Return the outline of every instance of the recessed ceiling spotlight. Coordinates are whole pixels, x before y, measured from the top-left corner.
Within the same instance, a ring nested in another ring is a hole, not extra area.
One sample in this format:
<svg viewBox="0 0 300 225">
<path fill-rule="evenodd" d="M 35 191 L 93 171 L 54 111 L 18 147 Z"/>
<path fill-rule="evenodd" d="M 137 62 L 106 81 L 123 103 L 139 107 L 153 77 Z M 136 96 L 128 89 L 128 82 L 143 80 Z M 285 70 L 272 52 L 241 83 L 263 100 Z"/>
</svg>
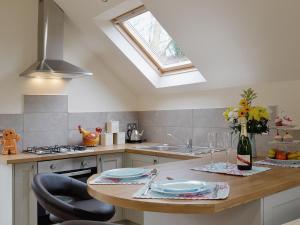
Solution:
<svg viewBox="0 0 300 225">
<path fill-rule="evenodd" d="M 106 3 L 107 2 L 109 1 L 107 0 L 101 0 Z"/>
</svg>

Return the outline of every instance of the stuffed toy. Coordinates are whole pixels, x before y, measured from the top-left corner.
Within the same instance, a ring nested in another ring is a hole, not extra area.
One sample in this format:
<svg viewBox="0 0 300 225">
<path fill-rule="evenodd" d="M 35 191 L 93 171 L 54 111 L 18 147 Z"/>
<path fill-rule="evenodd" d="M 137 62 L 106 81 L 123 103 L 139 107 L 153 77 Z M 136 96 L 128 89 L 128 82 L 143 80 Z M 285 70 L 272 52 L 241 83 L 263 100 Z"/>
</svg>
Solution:
<svg viewBox="0 0 300 225">
<path fill-rule="evenodd" d="M 21 138 L 16 132 L 14 129 L 5 129 L 3 132 L 3 136 L 1 141 L 0 139 L 0 143 L 2 146 L 2 154 L 4 155 L 13 154 L 17 154 L 17 140 L 18 142 Z"/>
</svg>

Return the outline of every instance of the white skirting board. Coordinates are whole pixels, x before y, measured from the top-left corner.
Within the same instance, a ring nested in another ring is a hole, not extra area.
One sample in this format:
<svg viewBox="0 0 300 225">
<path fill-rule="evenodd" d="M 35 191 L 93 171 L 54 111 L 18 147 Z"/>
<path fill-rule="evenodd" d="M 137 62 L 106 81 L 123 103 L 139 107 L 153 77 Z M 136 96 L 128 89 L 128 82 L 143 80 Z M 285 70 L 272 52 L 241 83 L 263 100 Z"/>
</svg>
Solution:
<svg viewBox="0 0 300 225">
<path fill-rule="evenodd" d="M 13 174 L 12 165 L 8 165 L 0 163 L 0 214 L 0 224 L 3 225 L 13 225 Z"/>
</svg>

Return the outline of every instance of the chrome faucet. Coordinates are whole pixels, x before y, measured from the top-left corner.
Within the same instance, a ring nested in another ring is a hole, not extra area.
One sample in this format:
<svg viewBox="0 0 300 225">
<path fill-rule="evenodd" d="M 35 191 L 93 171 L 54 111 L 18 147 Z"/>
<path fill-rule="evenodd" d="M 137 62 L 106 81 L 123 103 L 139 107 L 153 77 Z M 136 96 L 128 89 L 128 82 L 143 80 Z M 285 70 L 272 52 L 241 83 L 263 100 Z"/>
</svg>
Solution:
<svg viewBox="0 0 300 225">
<path fill-rule="evenodd" d="M 189 153 L 192 153 L 193 149 L 192 139 L 191 138 L 185 141 L 182 140 L 182 139 L 174 137 L 172 134 L 168 133 L 167 135 L 172 138 L 178 143 L 183 144 L 181 143 L 185 143 L 185 147 Z"/>
<path fill-rule="evenodd" d="M 192 153 L 193 149 L 193 143 L 192 139 L 188 139 L 186 145 L 186 149 L 187 147 L 188 152 Z"/>
</svg>

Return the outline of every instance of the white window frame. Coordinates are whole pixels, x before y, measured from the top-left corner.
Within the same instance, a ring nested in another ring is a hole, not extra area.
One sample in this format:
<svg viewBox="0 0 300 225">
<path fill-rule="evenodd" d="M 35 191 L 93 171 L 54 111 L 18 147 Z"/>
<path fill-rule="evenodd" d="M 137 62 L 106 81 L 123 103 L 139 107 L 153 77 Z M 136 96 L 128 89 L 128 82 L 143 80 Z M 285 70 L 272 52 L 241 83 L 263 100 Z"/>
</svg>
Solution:
<svg viewBox="0 0 300 225">
<path fill-rule="evenodd" d="M 132 33 L 123 23 L 129 19 L 148 11 L 143 5 L 142 5 L 119 16 L 113 19 L 112 18 L 112 22 L 118 30 L 124 37 L 142 56 L 151 66 L 159 72 L 161 76 L 178 74 L 179 73 L 183 73 L 191 71 L 195 71 L 197 69 L 191 64 L 193 63 L 185 63 L 181 65 L 172 66 L 164 67 L 159 63 L 159 59 L 151 52 L 151 50 L 144 46 Z"/>
</svg>

